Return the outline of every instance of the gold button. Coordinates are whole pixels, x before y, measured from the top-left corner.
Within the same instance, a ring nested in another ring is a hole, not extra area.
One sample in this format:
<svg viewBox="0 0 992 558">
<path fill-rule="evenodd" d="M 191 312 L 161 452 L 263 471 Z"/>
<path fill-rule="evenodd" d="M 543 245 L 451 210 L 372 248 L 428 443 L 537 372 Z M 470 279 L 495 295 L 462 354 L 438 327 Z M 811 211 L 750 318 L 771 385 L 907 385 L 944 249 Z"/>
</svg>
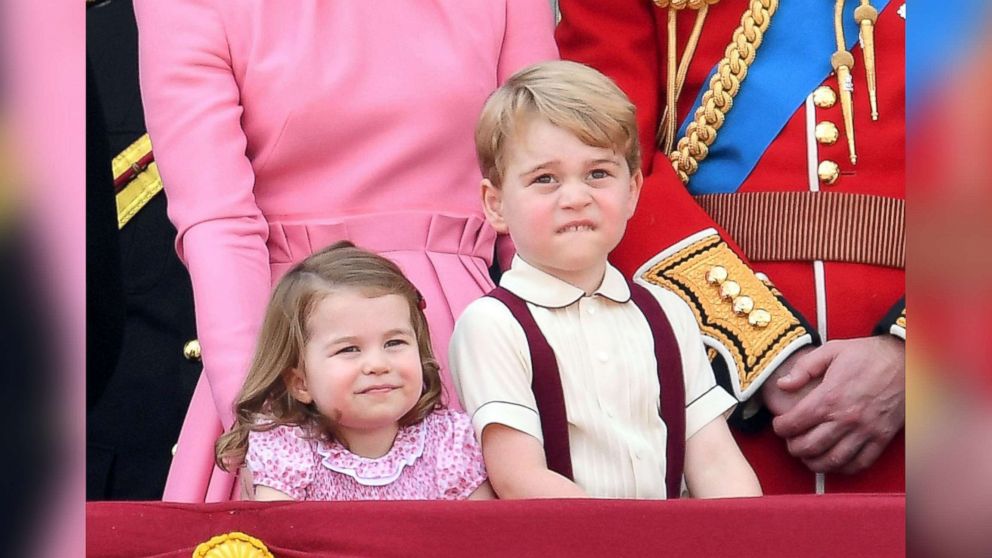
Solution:
<svg viewBox="0 0 992 558">
<path fill-rule="evenodd" d="M 837 163 L 829 160 L 824 160 L 818 166 L 818 176 L 821 182 L 827 185 L 831 185 L 836 182 L 840 175 L 840 168 Z"/>
<path fill-rule="evenodd" d="M 185 343 L 183 349 L 183 355 L 187 360 L 199 362 L 201 359 L 201 346 L 196 338 Z"/>
<path fill-rule="evenodd" d="M 816 139 L 820 144 L 829 145 L 836 143 L 839 138 L 839 131 L 836 125 L 833 122 L 825 121 L 817 124 L 814 133 Z"/>
<path fill-rule="evenodd" d="M 753 299 L 747 296 L 738 296 L 733 301 L 733 309 L 736 314 L 741 315 L 750 313 L 754 307 Z"/>
<path fill-rule="evenodd" d="M 837 103 L 837 95 L 831 87 L 827 86 L 820 86 L 813 92 L 813 101 L 816 106 L 820 108 L 831 108 Z"/>
<path fill-rule="evenodd" d="M 751 325 L 758 328 L 763 328 L 769 325 L 771 318 L 771 314 L 767 311 L 763 309 L 756 309 L 749 313 L 748 320 Z"/>
<path fill-rule="evenodd" d="M 738 283 L 732 280 L 728 280 L 723 283 L 720 290 L 721 297 L 727 300 L 732 300 L 740 294 L 741 289 Z"/>
<path fill-rule="evenodd" d="M 706 280 L 711 284 L 722 284 L 726 280 L 728 276 L 728 272 L 724 267 L 720 266 L 713 266 L 708 272 L 706 276 Z"/>
<path fill-rule="evenodd" d="M 171 455 L 174 457 L 176 454 L 178 450 L 178 443 L 176 443 L 171 449 Z"/>
</svg>

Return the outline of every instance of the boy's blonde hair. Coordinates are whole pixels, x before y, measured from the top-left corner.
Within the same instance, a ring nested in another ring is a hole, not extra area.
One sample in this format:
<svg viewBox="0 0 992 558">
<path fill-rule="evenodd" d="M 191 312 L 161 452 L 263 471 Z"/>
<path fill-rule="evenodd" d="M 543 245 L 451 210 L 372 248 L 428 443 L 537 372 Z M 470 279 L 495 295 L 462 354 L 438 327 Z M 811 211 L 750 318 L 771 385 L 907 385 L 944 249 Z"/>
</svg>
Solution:
<svg viewBox="0 0 992 558">
<path fill-rule="evenodd" d="M 294 398 L 289 388 L 293 368 L 305 372 L 304 349 L 309 337 L 308 322 L 319 303 L 328 296 L 343 290 L 356 290 L 366 297 L 377 297 L 392 294 L 400 295 L 407 300 L 423 368 L 424 391 L 414 407 L 398 421 L 401 426 L 419 423 L 440 404 L 441 386 L 438 363 L 433 355 L 427 322 L 421 308 L 423 299 L 415 287 L 390 260 L 354 246 L 350 241 L 340 241 L 310 256 L 291 269 L 279 282 L 274 290 L 264 318 L 259 341 L 248 375 L 235 404 L 236 421 L 231 430 L 218 439 L 215 450 L 217 465 L 225 470 L 242 465 L 246 452 L 249 432 L 267 430 L 279 425 L 297 425 L 313 436 L 329 440 L 334 438 L 334 423 L 320 413 L 313 403 L 305 405 Z"/>
<path fill-rule="evenodd" d="M 639 169 L 641 158 L 634 106 L 626 95 L 612 80 L 589 66 L 569 61 L 549 61 L 530 66 L 516 73 L 489 97 L 483 108 L 475 133 L 476 150 L 482 174 L 498 188 L 502 184 L 507 142 L 518 134 L 534 117 L 543 117 L 556 126 L 569 131 L 585 144 L 596 147 L 611 149 L 622 153 L 632 174 Z"/>
</svg>

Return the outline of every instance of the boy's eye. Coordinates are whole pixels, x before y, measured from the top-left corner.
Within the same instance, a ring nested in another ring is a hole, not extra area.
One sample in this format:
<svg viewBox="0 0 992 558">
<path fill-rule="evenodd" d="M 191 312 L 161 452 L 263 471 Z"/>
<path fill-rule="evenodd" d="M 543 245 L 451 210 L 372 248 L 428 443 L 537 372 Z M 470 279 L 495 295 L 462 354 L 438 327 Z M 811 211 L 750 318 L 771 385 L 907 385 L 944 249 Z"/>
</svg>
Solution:
<svg viewBox="0 0 992 558">
<path fill-rule="evenodd" d="M 555 179 L 552 175 L 548 174 L 544 174 L 537 177 L 533 180 L 533 183 L 542 184 L 549 184 L 553 183 Z"/>
<path fill-rule="evenodd" d="M 590 172 L 590 177 L 594 179 L 603 179 L 609 177 L 610 175 L 608 171 L 601 169 L 597 169 Z"/>
</svg>

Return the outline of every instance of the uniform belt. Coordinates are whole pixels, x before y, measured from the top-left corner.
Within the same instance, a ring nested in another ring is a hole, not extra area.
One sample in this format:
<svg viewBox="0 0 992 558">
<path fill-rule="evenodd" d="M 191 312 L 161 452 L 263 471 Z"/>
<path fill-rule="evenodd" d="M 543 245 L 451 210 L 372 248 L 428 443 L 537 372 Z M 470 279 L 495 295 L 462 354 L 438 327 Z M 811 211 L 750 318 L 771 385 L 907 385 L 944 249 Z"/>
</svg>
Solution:
<svg viewBox="0 0 992 558">
<path fill-rule="evenodd" d="M 712 219 L 729 234 L 752 261 L 811 261 L 815 260 L 849 262 L 897 268 L 905 267 L 905 200 L 880 196 L 831 192 L 749 192 L 743 193 L 701 195 L 694 197 Z"/>
</svg>

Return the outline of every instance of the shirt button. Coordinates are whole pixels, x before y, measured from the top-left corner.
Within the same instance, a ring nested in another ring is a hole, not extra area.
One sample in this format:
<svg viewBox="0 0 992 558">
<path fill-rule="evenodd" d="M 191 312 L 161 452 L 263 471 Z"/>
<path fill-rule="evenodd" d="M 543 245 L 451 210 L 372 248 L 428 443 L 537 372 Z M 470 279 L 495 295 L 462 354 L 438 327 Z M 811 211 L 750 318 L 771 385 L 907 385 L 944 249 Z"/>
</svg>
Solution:
<svg viewBox="0 0 992 558">
<path fill-rule="evenodd" d="M 609 359 L 609 355 L 604 351 L 600 351 L 597 355 L 598 360 L 604 363 L 608 361 Z"/>
<path fill-rule="evenodd" d="M 596 310 L 595 308 L 591 306 L 587 306 L 586 309 L 587 313 L 590 315 L 594 315 L 596 314 Z"/>
</svg>

